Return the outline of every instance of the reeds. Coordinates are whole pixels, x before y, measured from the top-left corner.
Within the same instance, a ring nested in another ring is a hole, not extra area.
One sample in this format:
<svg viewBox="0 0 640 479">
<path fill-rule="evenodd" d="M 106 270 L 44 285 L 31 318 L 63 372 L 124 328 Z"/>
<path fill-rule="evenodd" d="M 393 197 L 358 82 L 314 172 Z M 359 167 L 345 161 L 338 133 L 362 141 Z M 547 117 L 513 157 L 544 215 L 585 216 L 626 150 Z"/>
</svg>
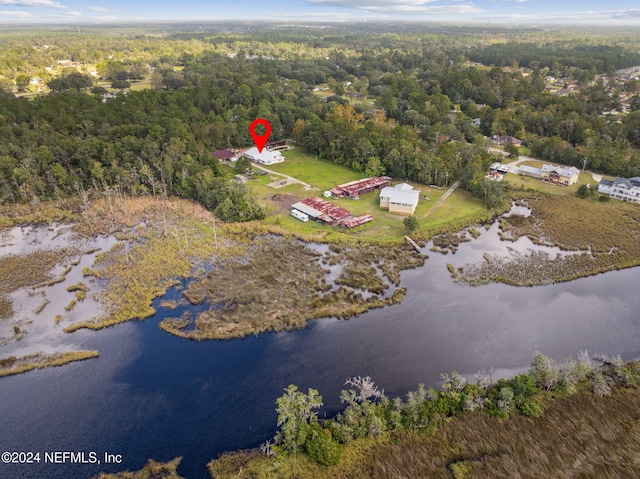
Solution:
<svg viewBox="0 0 640 479">
<path fill-rule="evenodd" d="M 146 465 L 141 470 L 134 472 L 124 472 L 109 474 L 105 473 L 101 473 L 94 477 L 94 479 L 183 479 L 177 474 L 177 469 L 183 457 L 179 457 L 164 463 L 149 459 Z"/>
<path fill-rule="evenodd" d="M 97 350 L 85 350 L 83 351 L 78 351 L 48 354 L 39 353 L 18 358 L 12 356 L 6 359 L 0 360 L 0 377 L 18 374 L 35 369 L 38 369 L 55 366 L 60 366 L 75 361 L 80 361 L 100 356 Z"/>
</svg>

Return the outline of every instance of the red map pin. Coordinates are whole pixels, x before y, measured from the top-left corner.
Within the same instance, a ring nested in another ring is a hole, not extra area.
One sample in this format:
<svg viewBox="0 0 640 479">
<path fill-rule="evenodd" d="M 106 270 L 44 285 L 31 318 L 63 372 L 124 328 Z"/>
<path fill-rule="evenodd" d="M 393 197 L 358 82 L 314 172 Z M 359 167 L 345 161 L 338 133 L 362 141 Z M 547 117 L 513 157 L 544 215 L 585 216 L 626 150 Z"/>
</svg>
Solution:
<svg viewBox="0 0 640 479">
<path fill-rule="evenodd" d="M 250 133 L 253 139 L 255 144 L 259 151 L 261 153 L 266 144 L 269 137 L 272 131 L 272 127 L 268 121 L 262 118 L 256 118 L 251 124 L 249 128 Z M 261 124 L 265 126 L 265 133 L 261 135 L 257 134 L 255 130 L 256 126 Z"/>
</svg>

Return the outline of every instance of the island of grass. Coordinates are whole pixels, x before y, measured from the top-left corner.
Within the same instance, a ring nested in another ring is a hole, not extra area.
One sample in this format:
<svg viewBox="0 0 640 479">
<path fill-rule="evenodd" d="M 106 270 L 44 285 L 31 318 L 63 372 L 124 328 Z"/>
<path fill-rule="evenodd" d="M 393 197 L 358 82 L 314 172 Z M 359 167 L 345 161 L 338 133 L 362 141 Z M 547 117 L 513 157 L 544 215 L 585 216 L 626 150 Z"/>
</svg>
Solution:
<svg viewBox="0 0 640 479">
<path fill-rule="evenodd" d="M 312 245 L 274 235 L 261 235 L 252 239 L 247 254 L 225 260 L 202 278 L 190 283 L 183 294 L 193 304 L 201 304 L 206 300 L 210 308 L 193 319 L 190 315 L 162 320 L 161 326 L 165 331 L 191 339 L 220 339 L 245 336 L 271 330 L 278 331 L 304 327 L 309 319 L 324 317 L 349 318 L 371 309 L 401 302 L 406 291 L 400 285 L 400 270 L 421 266 L 426 258 L 407 246 L 388 247 L 372 244 L 331 245 L 323 254 L 314 249 Z M 336 270 L 334 281 L 329 277 L 332 270 Z"/>
<path fill-rule="evenodd" d="M 98 350 L 84 350 L 50 354 L 38 353 L 17 358 L 13 356 L 0 360 L 0 377 L 23 373 L 31 370 L 57 366 L 61 366 L 70 362 L 76 361 L 80 361 L 100 356 Z"/>
</svg>

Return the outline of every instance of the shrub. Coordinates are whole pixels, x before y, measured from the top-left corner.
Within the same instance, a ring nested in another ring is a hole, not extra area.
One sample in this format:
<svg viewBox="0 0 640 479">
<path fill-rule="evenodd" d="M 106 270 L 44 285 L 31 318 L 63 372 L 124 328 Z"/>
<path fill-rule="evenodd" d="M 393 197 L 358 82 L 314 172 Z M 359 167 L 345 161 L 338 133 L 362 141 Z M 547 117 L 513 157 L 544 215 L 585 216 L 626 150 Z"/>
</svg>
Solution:
<svg viewBox="0 0 640 479">
<path fill-rule="evenodd" d="M 336 465 L 340 462 L 342 451 L 340 446 L 333 438 L 330 432 L 321 428 L 317 425 L 313 425 L 309 434 L 311 438 L 307 440 L 305 448 L 308 455 L 311 458 L 322 465 L 329 466 Z"/>
<path fill-rule="evenodd" d="M 529 400 L 520 405 L 519 409 L 522 414 L 527 417 L 539 417 L 541 414 L 541 409 L 538 403 L 532 400 Z"/>
</svg>

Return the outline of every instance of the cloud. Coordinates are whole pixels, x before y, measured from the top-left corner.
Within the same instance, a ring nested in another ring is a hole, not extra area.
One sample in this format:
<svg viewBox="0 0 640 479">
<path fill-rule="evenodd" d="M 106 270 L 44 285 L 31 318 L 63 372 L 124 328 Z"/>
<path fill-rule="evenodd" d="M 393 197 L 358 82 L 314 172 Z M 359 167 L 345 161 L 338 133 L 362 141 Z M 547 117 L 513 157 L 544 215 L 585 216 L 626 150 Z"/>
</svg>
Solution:
<svg viewBox="0 0 640 479">
<path fill-rule="evenodd" d="M 96 12 L 107 12 L 108 10 L 107 8 L 96 6 L 88 6 L 90 7 L 86 7 L 85 10 Z"/>
<path fill-rule="evenodd" d="M 19 11 L 0 11 L 0 16 L 3 16 L 15 18 L 27 18 L 31 17 L 31 14 L 27 12 Z"/>
<path fill-rule="evenodd" d="M 600 11 L 594 10 L 580 11 L 548 12 L 542 12 L 538 14 L 513 14 L 493 15 L 490 21 L 501 23 L 523 23 L 554 24 L 615 25 L 636 25 L 640 24 L 640 9 L 617 10 L 604 10 Z M 481 20 L 481 18 L 476 18 L 476 20 Z"/>
<path fill-rule="evenodd" d="M 0 0 L 0 5 L 10 5 L 28 7 L 48 7 L 53 8 L 63 9 L 68 8 L 56 2 L 49 0 Z"/>
<path fill-rule="evenodd" d="M 334 21 L 338 22 L 355 21 L 380 20 L 384 20 L 390 17 L 387 15 L 372 13 L 368 15 L 356 12 L 357 13 L 351 13 L 319 11 L 317 12 L 312 12 L 270 13 L 266 15 L 272 17 L 276 17 L 280 19 L 286 19 L 287 21 L 296 20 L 304 21 L 305 20 L 309 21 L 313 20 Z"/>
<path fill-rule="evenodd" d="M 489 0 L 493 3 L 524 3 L 530 1 L 528 0 Z"/>
<path fill-rule="evenodd" d="M 459 14 L 482 13 L 484 10 L 478 8 L 473 5 L 457 3 L 448 5 L 427 5 L 438 0 L 308 0 L 309 4 L 365 10 L 369 12 L 392 13 L 417 14 L 432 15 Z"/>
</svg>

